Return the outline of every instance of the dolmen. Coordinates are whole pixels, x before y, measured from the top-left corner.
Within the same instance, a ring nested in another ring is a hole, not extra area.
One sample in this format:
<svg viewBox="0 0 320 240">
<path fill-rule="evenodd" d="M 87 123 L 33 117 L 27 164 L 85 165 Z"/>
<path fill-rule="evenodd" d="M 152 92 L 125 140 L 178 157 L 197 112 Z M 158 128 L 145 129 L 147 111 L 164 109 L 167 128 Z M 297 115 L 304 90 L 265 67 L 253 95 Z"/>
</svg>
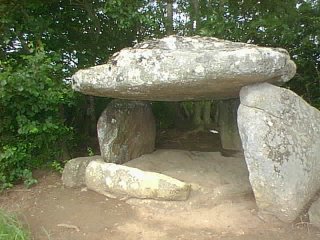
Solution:
<svg viewBox="0 0 320 240">
<path fill-rule="evenodd" d="M 151 40 L 140 43 L 131 48 L 126 48 L 114 54 L 106 64 L 101 65 L 78 71 L 73 77 L 73 89 L 89 95 L 135 100 L 162 101 L 179 101 L 209 99 L 219 99 L 238 98 L 240 89 L 244 86 L 256 83 L 266 82 L 280 84 L 288 81 L 295 75 L 296 67 L 286 50 L 277 48 L 268 48 L 242 43 L 233 42 L 206 37 L 186 37 L 171 36 L 160 39 Z"/>
<path fill-rule="evenodd" d="M 155 123 L 149 101 L 175 101 L 224 99 L 225 104 L 222 108 L 221 144 L 227 148 L 243 151 L 248 168 L 251 186 L 260 212 L 270 214 L 286 222 L 292 222 L 309 206 L 320 186 L 320 113 L 291 91 L 279 86 L 290 80 L 296 74 L 296 66 L 285 49 L 261 47 L 255 45 L 228 41 L 206 37 L 189 37 L 171 36 L 160 39 L 150 40 L 137 44 L 131 48 L 126 48 L 114 54 L 106 64 L 77 71 L 72 79 L 74 90 L 90 95 L 115 98 L 105 110 L 98 122 L 98 135 L 102 159 L 88 164 L 85 182 L 91 186 L 95 186 L 95 176 L 102 182 L 99 187 L 91 187 L 100 193 L 112 192 L 111 185 L 116 185 L 116 192 L 134 195 L 132 189 L 125 191 L 119 189 L 121 178 L 118 174 L 123 173 L 131 181 L 132 177 L 128 168 L 122 169 L 120 164 L 154 151 Z M 189 191 L 189 187 L 178 182 L 168 190 L 177 192 L 177 200 L 186 199 L 188 193 L 180 190 Z M 116 175 L 117 182 L 111 184 L 110 175 Z M 133 188 L 127 183 L 123 183 L 124 188 Z M 161 193 L 156 196 L 161 199 L 165 199 Z M 176 200 L 171 195 L 168 200 Z M 138 197 L 144 198 L 139 192 Z M 160 193 L 162 190 L 153 190 Z"/>
</svg>

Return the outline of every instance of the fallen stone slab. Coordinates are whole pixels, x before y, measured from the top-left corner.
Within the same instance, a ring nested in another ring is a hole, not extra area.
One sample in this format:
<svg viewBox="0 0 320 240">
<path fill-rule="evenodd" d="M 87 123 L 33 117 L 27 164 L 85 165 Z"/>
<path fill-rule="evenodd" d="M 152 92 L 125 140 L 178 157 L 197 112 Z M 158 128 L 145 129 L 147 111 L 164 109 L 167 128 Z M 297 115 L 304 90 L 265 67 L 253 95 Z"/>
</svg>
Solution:
<svg viewBox="0 0 320 240">
<path fill-rule="evenodd" d="M 103 112 L 100 117 L 97 125 L 98 137 L 101 154 L 105 162 L 108 162 L 121 164 L 145 154 L 150 153 L 155 150 L 156 127 L 155 120 L 149 103 L 138 101 L 131 101 L 116 99 L 111 102 Z"/>
<path fill-rule="evenodd" d="M 80 157 L 69 160 L 66 164 L 63 170 L 62 177 L 62 181 L 65 186 L 70 187 L 81 187 L 79 186 L 85 185 L 85 174 L 86 168 L 91 161 L 98 160 L 103 161 L 102 157 L 97 155 L 98 156 L 84 157 Z"/>
<path fill-rule="evenodd" d="M 303 209 L 310 201 L 319 189 L 320 185 L 320 112 L 290 90 L 264 83 L 243 87 L 240 93 L 240 99 L 241 103 L 238 110 L 238 125 L 243 146 L 246 161 L 249 171 L 249 176 L 259 210 L 273 215 L 286 222 L 292 222 L 297 218 Z"/>
<path fill-rule="evenodd" d="M 91 95 L 125 99 L 140 100 L 179 101 L 198 99 L 210 99 L 233 98 L 238 97 L 241 87 L 258 82 L 267 82 L 281 84 L 288 81 L 295 75 L 296 67 L 286 50 L 278 48 L 259 47 L 255 45 L 228 41 L 207 37 L 190 37 L 171 36 L 160 39 L 150 40 L 138 44 L 131 48 L 126 48 L 115 54 L 109 59 L 108 63 L 86 69 L 80 70 L 73 75 L 73 89 Z"/>
<path fill-rule="evenodd" d="M 87 167 L 85 179 L 88 189 L 90 189 L 107 196 L 112 195 L 123 197 L 131 197 L 145 199 L 147 198 L 161 200 L 185 200 L 188 198 L 190 190 L 190 185 L 168 176 L 159 173 L 143 171 L 139 169 L 111 163 L 105 163 L 98 161 L 91 161 Z"/>
</svg>

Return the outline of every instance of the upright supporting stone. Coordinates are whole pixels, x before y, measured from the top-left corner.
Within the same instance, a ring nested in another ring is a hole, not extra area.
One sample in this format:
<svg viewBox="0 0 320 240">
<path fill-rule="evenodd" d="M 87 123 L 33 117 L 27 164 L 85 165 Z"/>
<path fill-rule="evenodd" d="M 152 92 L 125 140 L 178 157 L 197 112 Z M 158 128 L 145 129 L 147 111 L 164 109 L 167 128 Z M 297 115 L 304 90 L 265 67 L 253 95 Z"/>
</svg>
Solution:
<svg viewBox="0 0 320 240">
<path fill-rule="evenodd" d="M 242 145 L 237 124 L 237 112 L 240 102 L 239 97 L 235 99 L 231 99 L 225 100 L 220 101 L 218 105 L 219 116 L 218 121 L 220 135 L 222 148 L 222 154 L 227 156 L 230 155 L 242 155 L 243 153 Z"/>
<path fill-rule="evenodd" d="M 317 227 L 320 228 L 320 198 L 319 198 L 314 202 L 313 202 L 308 212 L 310 222 L 312 225 Z"/>
<path fill-rule="evenodd" d="M 250 181 L 255 195 L 256 201 L 260 211 L 269 213 L 286 222 L 291 222 L 295 220 L 320 188 L 320 112 L 315 108 L 309 105 L 300 97 L 290 90 L 274 86 L 270 84 L 265 83 L 248 86 L 241 89 L 240 96 L 241 103 L 238 112 L 238 122 L 240 134 L 242 140 L 246 162 L 248 167 Z"/>
<path fill-rule="evenodd" d="M 99 119 L 97 127 L 98 131 L 98 135 L 101 154 L 105 162 L 116 163 L 123 163 L 153 151 L 155 147 L 155 139 L 156 133 L 155 120 L 149 104 L 144 102 L 138 101 L 113 100 L 104 111 Z"/>
</svg>

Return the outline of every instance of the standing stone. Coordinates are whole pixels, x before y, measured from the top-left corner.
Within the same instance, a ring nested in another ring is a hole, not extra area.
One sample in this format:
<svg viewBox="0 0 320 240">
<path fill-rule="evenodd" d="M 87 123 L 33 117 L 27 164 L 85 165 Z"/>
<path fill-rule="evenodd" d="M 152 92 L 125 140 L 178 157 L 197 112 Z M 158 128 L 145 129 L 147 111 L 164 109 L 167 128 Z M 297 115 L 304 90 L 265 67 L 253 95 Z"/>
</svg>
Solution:
<svg viewBox="0 0 320 240">
<path fill-rule="evenodd" d="M 66 164 L 63 171 L 62 176 L 62 181 L 65 186 L 70 187 L 79 187 L 85 184 L 85 174 L 86 168 L 91 161 L 95 160 L 99 160 L 103 161 L 101 157 L 102 156 L 93 156 L 91 157 L 80 157 L 69 160 Z"/>
<path fill-rule="evenodd" d="M 190 190 L 190 185 L 165 175 L 153 172 L 143 171 L 139 169 L 121 165 L 96 161 L 91 161 L 86 170 L 86 184 L 88 188 L 102 194 L 109 196 L 110 194 L 119 197 L 123 197 L 146 198 L 162 200 L 185 200 L 188 198 Z"/>
<path fill-rule="evenodd" d="M 314 202 L 313 202 L 308 212 L 309 216 L 310 223 L 314 226 L 320 228 L 320 198 L 319 198 Z"/>
<path fill-rule="evenodd" d="M 150 40 L 137 44 L 132 48 L 126 48 L 113 55 L 106 64 L 101 65 L 78 71 L 73 77 L 73 88 L 77 91 L 91 95 L 134 100 L 178 101 L 208 99 L 221 99 L 238 97 L 241 87 L 258 82 L 267 82 L 280 84 L 289 81 L 294 75 L 296 71 L 296 66 L 285 49 L 261 47 L 256 45 L 222 40 L 215 38 L 194 36 L 193 37 L 169 36 L 161 39 Z"/>
<path fill-rule="evenodd" d="M 226 156 L 235 155 L 243 155 L 243 150 L 237 123 L 237 112 L 240 102 L 239 98 L 233 99 L 223 100 L 218 103 L 218 107 L 219 115 L 218 120 L 219 130 L 222 148 L 222 154 Z"/>
<path fill-rule="evenodd" d="M 306 205 L 312 198 L 318 190 L 320 186 L 320 113 L 317 109 L 312 107 L 290 90 L 264 83 L 247 86 L 241 89 L 240 96 L 241 103 L 238 112 L 238 124 L 244 150 L 245 157 L 250 174 L 249 178 L 255 195 L 256 201 L 260 211 L 270 213 L 283 221 L 290 222 L 296 219 Z"/>
<path fill-rule="evenodd" d="M 105 162 L 117 163 L 121 164 L 144 154 L 150 153 L 154 151 L 155 145 L 156 130 L 155 121 L 150 105 L 148 103 L 137 101 L 113 100 L 107 107 L 99 118 L 97 126 L 98 132 L 98 136 L 101 154 Z"/>
</svg>

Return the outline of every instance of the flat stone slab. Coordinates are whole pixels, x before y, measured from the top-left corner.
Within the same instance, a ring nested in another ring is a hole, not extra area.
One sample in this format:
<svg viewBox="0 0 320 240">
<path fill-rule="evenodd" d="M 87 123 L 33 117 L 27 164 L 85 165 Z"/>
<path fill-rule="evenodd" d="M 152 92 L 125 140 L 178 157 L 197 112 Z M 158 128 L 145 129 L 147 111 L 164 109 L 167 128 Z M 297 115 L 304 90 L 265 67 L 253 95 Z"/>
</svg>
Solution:
<svg viewBox="0 0 320 240">
<path fill-rule="evenodd" d="M 113 55 L 106 64 L 78 71 L 73 77 L 73 88 L 85 94 L 107 97 L 138 100 L 180 101 L 198 99 L 217 99 L 238 97 L 241 87 L 254 83 L 263 82 L 281 84 L 288 81 L 295 75 L 296 67 L 286 50 L 278 48 L 259 47 L 255 45 L 227 41 L 206 37 L 186 37 L 170 36 L 160 39 L 146 41 L 136 45 L 132 48 L 126 48 Z"/>
<path fill-rule="evenodd" d="M 320 188 L 320 111 L 311 106 L 300 97 L 288 89 L 277 87 L 266 83 L 243 87 L 240 93 L 240 99 L 241 103 L 238 110 L 238 125 L 247 164 L 249 171 L 249 177 L 255 196 L 258 207 L 261 212 L 270 213 L 285 222 L 291 222 L 295 220 Z"/>
<path fill-rule="evenodd" d="M 106 163 L 98 161 L 91 161 L 86 169 L 86 175 L 85 177 L 87 188 L 107 196 L 112 195 L 122 197 L 131 197 L 145 199 L 170 200 L 186 200 L 189 195 L 191 187 L 190 185 L 168 176 L 153 172 L 143 171 L 139 169 L 112 163 Z"/>
</svg>

